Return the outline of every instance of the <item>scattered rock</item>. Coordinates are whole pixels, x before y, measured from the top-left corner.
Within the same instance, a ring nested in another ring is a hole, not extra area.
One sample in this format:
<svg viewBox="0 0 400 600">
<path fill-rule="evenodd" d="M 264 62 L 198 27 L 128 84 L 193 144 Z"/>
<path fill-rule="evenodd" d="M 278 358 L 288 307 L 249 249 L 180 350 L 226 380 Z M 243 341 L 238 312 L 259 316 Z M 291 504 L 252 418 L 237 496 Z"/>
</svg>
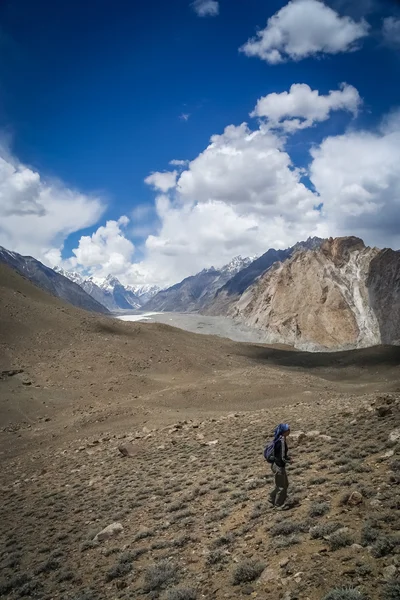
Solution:
<svg viewBox="0 0 400 600">
<path fill-rule="evenodd" d="M 392 409 L 388 406 L 377 406 L 375 410 L 378 417 L 381 418 L 382 418 L 390 414 L 392 414 Z"/>
<path fill-rule="evenodd" d="M 100 542 L 111 538 L 123 531 L 123 526 L 119 523 L 112 523 L 106 527 L 95 536 L 94 541 Z"/>
<path fill-rule="evenodd" d="M 384 458 L 390 458 L 394 455 L 394 451 L 393 450 L 389 450 L 381 457 Z"/>
<path fill-rule="evenodd" d="M 391 443 L 398 442 L 400 439 L 400 428 L 396 428 L 398 429 L 394 429 L 389 435 L 389 442 L 393 442 Z"/>
<path fill-rule="evenodd" d="M 347 505 L 351 506 L 355 506 L 359 505 L 363 503 L 363 497 L 361 493 L 357 491 L 353 491 L 347 501 Z"/>
<path fill-rule="evenodd" d="M 211 440 L 213 441 L 206 442 L 205 445 L 212 446 L 216 445 L 218 442 L 218 440 Z"/>
<path fill-rule="evenodd" d="M 257 583 L 264 583 L 266 582 L 275 580 L 279 578 L 279 574 L 272 568 L 271 567 L 267 567 L 262 573 L 259 578 Z"/>
<path fill-rule="evenodd" d="M 291 433 L 290 435 L 290 439 L 291 441 L 294 445 L 298 445 L 305 442 L 307 438 L 306 434 L 304 432 L 300 431 L 300 432 Z"/>
<path fill-rule="evenodd" d="M 332 441 L 333 437 L 328 435 L 322 434 L 319 437 L 319 439 L 323 441 L 328 442 Z"/>
<path fill-rule="evenodd" d="M 138 446 L 130 443 L 124 443 L 126 444 L 121 444 L 118 448 L 119 452 L 125 457 L 133 457 L 137 455 L 139 451 L 139 450 Z"/>
<path fill-rule="evenodd" d="M 282 568 L 286 567 L 289 563 L 289 558 L 285 557 L 287 558 L 282 559 L 279 563 L 279 566 Z"/>
<path fill-rule="evenodd" d="M 372 499 L 369 504 L 370 504 L 371 507 L 374 508 L 378 509 L 381 508 L 382 504 L 380 500 L 376 498 L 374 499 Z"/>
<path fill-rule="evenodd" d="M 383 578 L 387 581 L 391 580 L 392 579 L 396 576 L 397 572 L 397 569 L 395 565 L 391 565 L 386 567 L 383 569 Z"/>
</svg>

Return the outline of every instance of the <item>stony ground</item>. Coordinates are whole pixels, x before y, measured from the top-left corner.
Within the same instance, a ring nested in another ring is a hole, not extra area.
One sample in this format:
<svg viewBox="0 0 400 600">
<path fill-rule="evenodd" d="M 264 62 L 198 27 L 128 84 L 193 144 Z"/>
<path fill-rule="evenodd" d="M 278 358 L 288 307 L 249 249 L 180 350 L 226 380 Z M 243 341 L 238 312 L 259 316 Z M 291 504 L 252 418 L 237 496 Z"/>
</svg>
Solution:
<svg viewBox="0 0 400 600">
<path fill-rule="evenodd" d="M 237 597 L 300 599 L 349 599 L 362 598 L 392 600 L 399 598 L 400 538 L 400 484 L 399 433 L 399 393 L 331 400 L 318 406 L 306 403 L 251 413 L 233 413 L 219 419 L 176 422 L 175 426 L 152 430 L 145 429 L 116 436 L 106 431 L 101 438 L 77 439 L 48 457 L 43 449 L 23 460 L 16 458 L 6 462 L 1 493 L 2 544 L 0 593 L 12 599 L 27 596 L 81 600 L 108 598 L 122 599 L 145 597 L 174 600 L 215 599 Z M 292 424 L 291 510 L 279 514 L 265 501 L 272 482 L 261 450 L 279 419 Z M 95 538 L 105 527 L 114 524 L 115 530 Z M 355 588 L 346 592 L 328 592 L 343 587 Z"/>
<path fill-rule="evenodd" d="M 212 336 L 197 335 L 159 324 L 148 325 L 117 322 L 68 307 L 0 265 L 0 595 L 11 600 L 22 597 L 68 600 L 126 600 L 140 597 L 164 600 L 216 600 L 248 596 L 262 600 L 398 600 L 400 596 L 399 569 L 399 451 L 400 347 L 379 347 L 352 352 L 316 354 L 294 352 L 289 349 L 237 343 Z M 291 511 L 278 513 L 266 503 L 272 479 L 261 452 L 279 421 L 292 424 Z"/>
</svg>

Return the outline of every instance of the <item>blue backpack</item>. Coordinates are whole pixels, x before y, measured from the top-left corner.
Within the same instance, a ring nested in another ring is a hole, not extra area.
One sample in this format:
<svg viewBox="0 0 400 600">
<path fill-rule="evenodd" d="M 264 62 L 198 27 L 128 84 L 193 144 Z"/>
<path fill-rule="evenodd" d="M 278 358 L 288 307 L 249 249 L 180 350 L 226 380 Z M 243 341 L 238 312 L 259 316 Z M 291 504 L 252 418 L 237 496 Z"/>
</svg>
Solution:
<svg viewBox="0 0 400 600">
<path fill-rule="evenodd" d="M 271 443 L 264 448 L 264 458 L 269 464 L 273 464 L 275 461 L 275 441 L 272 441 Z"/>
</svg>

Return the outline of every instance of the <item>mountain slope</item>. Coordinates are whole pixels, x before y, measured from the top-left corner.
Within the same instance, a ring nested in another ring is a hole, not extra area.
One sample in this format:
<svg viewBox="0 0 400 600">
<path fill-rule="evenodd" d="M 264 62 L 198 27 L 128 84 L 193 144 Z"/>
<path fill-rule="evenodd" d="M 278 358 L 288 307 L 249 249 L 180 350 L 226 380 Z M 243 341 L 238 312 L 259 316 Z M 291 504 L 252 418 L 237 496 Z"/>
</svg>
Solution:
<svg viewBox="0 0 400 600">
<path fill-rule="evenodd" d="M 265 253 L 250 264 L 241 270 L 226 282 L 217 292 L 215 297 L 211 297 L 209 302 L 204 307 L 203 314 L 216 315 L 223 315 L 229 313 L 229 307 L 236 302 L 244 291 L 250 287 L 258 277 L 267 271 L 276 262 L 282 262 L 291 257 L 294 252 L 300 249 L 313 249 L 319 247 L 323 240 L 321 238 L 313 237 L 304 242 L 300 242 L 290 248 L 283 250 L 270 249 Z"/>
<path fill-rule="evenodd" d="M 0 246 L 0 262 L 4 263 L 28 279 L 37 286 L 55 296 L 77 307 L 87 310 L 102 313 L 108 313 L 107 309 L 88 294 L 76 283 L 65 277 L 61 274 L 46 266 L 39 261 L 29 256 L 23 256 L 17 253 L 9 251 Z"/>
<path fill-rule="evenodd" d="M 237 273 L 251 263 L 253 259 L 249 258 L 236 257 L 229 263 L 218 270 L 213 267 L 206 269 L 195 275 L 187 278 L 171 287 L 161 291 L 148 301 L 143 308 L 146 310 L 158 311 L 181 312 L 190 312 L 199 310 L 209 303 L 219 289 Z"/>
<path fill-rule="evenodd" d="M 229 314 L 265 331 L 265 341 L 269 343 L 286 343 L 302 349 L 319 350 L 364 347 L 380 344 L 400 344 L 400 252 L 366 247 L 360 238 L 349 237 L 326 240 L 319 250 L 296 252 L 290 260 L 276 264 L 248 289 L 230 309 Z"/>
</svg>

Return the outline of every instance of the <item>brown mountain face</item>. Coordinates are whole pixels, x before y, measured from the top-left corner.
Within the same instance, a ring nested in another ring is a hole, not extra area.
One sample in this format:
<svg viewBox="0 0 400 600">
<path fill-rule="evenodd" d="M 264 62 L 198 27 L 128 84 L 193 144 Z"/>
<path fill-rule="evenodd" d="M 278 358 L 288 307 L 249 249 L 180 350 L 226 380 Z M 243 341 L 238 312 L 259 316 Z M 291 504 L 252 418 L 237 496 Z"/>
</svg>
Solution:
<svg viewBox="0 0 400 600">
<path fill-rule="evenodd" d="M 366 247 L 361 239 L 354 237 L 328 239 L 316 250 L 296 253 L 290 260 L 273 265 L 252 287 L 247 290 L 230 310 L 230 314 L 248 324 L 265 330 L 266 342 L 291 344 L 298 348 L 314 350 L 323 349 L 340 349 L 371 346 L 377 344 L 400 344 L 400 252 Z"/>
</svg>

